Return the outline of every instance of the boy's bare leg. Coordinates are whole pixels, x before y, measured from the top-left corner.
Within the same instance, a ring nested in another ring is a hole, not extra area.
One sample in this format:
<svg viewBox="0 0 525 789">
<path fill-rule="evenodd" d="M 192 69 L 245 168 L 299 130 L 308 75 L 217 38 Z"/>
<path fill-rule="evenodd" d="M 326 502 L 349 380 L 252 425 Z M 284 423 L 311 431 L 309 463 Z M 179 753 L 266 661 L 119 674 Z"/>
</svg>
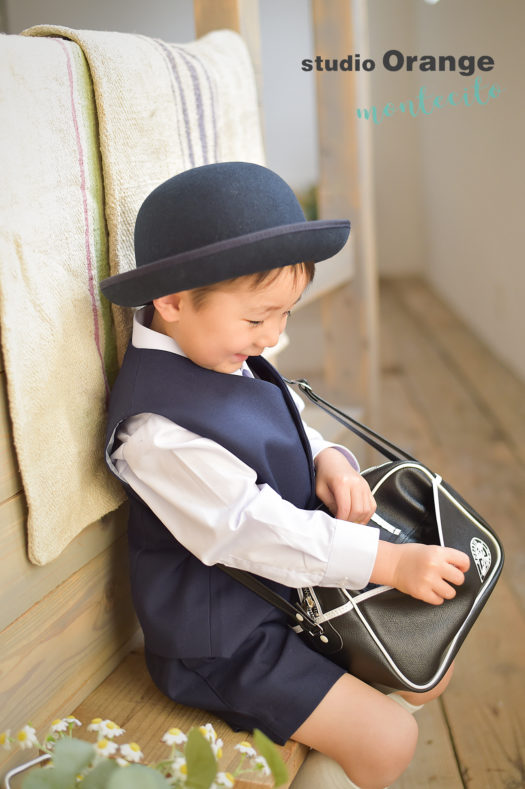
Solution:
<svg viewBox="0 0 525 789">
<path fill-rule="evenodd" d="M 418 730 L 415 720 L 407 711 L 383 694 L 350 675 L 344 675 L 334 685 L 309 717 L 291 737 L 334 759 L 343 769 L 348 777 L 361 789 L 382 789 L 396 780 L 404 771 L 411 761 L 416 747 Z"/>
</svg>

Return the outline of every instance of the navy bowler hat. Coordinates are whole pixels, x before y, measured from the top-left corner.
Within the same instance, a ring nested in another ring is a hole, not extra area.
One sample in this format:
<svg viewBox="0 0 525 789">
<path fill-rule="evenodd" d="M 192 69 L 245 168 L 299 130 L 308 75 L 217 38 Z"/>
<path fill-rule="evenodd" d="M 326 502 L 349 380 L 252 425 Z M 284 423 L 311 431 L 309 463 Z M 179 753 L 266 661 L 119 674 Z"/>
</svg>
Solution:
<svg viewBox="0 0 525 789">
<path fill-rule="evenodd" d="M 237 277 L 305 261 L 319 262 L 336 254 L 346 243 L 350 229 L 349 220 L 307 221 L 291 188 L 274 172 L 259 165 L 242 162 L 227 162 L 201 166 L 182 172 L 159 185 L 146 199 L 138 212 L 135 228 L 136 268 L 103 280 L 100 289 L 110 301 L 123 306 L 138 306 L 170 293 L 196 288 Z"/>
</svg>

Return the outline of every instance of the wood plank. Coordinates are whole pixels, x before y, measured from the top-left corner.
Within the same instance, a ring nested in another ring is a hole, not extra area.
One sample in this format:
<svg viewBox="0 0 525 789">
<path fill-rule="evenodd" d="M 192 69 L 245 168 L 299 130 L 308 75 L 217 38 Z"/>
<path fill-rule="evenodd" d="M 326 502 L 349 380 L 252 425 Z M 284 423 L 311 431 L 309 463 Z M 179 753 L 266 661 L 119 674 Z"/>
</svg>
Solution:
<svg viewBox="0 0 525 789">
<path fill-rule="evenodd" d="M 72 574 L 100 553 L 105 551 L 124 534 L 126 528 L 127 506 L 123 505 L 120 509 L 107 515 L 97 522 L 84 529 L 54 561 L 42 566 L 33 565 L 27 557 L 26 540 L 26 506 L 23 494 L 18 494 L 0 506 L 0 533 L 2 541 L 2 555 L 0 559 L 0 598 L 5 602 L 0 608 L 0 630 L 4 628 L 35 603 L 61 584 Z"/>
<path fill-rule="evenodd" d="M 402 374 L 412 406 L 427 424 L 432 442 L 418 458 L 440 472 L 497 531 L 504 544 L 511 584 L 525 611 L 525 588 L 521 581 L 525 567 L 525 548 L 522 535 L 522 518 L 525 484 L 525 468 L 517 460 L 513 449 L 507 442 L 489 408 L 482 406 L 469 385 L 458 373 L 456 364 L 450 364 L 448 358 L 434 342 L 433 335 L 422 316 L 416 319 L 405 306 L 399 294 L 403 289 L 402 283 L 386 283 L 382 293 L 382 310 L 389 309 L 388 330 L 391 339 L 392 363 Z M 390 410 L 391 404 L 385 401 L 384 414 L 386 433 L 399 443 L 405 414 Z"/>
<path fill-rule="evenodd" d="M 142 652 L 135 651 L 93 692 L 73 711 L 77 718 L 86 724 L 95 717 L 109 717 L 127 730 L 123 742 L 136 741 L 140 746 L 148 763 L 166 758 L 168 749 L 161 741 L 162 734 L 171 727 L 177 727 L 186 732 L 193 726 L 211 722 L 224 742 L 224 753 L 220 763 L 223 770 L 228 771 L 238 765 L 238 755 L 233 747 L 248 736 L 241 732 L 235 733 L 222 721 L 209 713 L 174 703 L 158 690 L 149 677 Z M 306 746 L 290 742 L 279 749 L 290 773 L 290 780 L 295 774 L 307 751 Z M 272 780 L 256 776 L 250 781 L 239 780 L 235 785 L 240 789 L 272 786 Z M 89 733 L 82 729 L 82 736 L 90 740 Z"/>
<path fill-rule="evenodd" d="M 419 728 L 419 736 L 417 749 L 412 763 L 398 781 L 391 785 L 391 789 L 430 789 L 434 787 L 438 789 L 463 789 L 464 785 L 459 770 L 450 738 L 446 721 L 442 711 L 441 702 L 437 700 L 428 704 L 420 711 L 416 713 L 416 718 Z"/>
<path fill-rule="evenodd" d="M 329 323 L 333 320 L 332 333 L 346 331 L 358 338 L 359 349 L 355 363 L 355 370 L 360 368 L 358 379 L 362 384 L 359 400 L 365 407 L 365 419 L 376 421 L 379 404 L 378 367 L 378 299 L 373 207 L 370 132 L 369 125 L 358 124 L 356 113 L 358 88 L 356 76 L 353 72 L 332 72 L 322 70 L 315 73 L 316 82 L 319 149 L 319 214 L 321 219 L 349 217 L 360 232 L 351 234 L 351 240 L 330 265 L 332 270 L 340 270 L 342 276 L 337 285 L 352 277 L 356 296 L 355 310 L 346 315 L 344 327 L 335 319 L 329 302 L 326 308 L 323 329 L 329 331 Z M 359 51 L 359 45 L 366 44 L 367 34 L 366 5 L 361 2 L 352 4 L 344 0 L 312 0 L 315 56 L 332 59 L 337 52 Z M 327 342 L 328 367 L 337 375 L 339 359 Z"/>
<path fill-rule="evenodd" d="M 504 576 L 500 581 L 486 608 L 465 643 L 456 663 L 455 676 L 442 700 L 452 732 L 465 784 L 473 789 L 485 787 L 506 789 L 523 786 L 525 782 L 525 649 L 525 618 Z"/>
<path fill-rule="evenodd" d="M 14 495 L 22 489 L 21 477 L 19 471 L 17 458 L 12 437 L 12 427 L 9 414 L 7 396 L 5 372 L 0 372 L 0 502 L 4 501 Z"/>
<path fill-rule="evenodd" d="M 462 780 L 467 787 L 497 787 L 523 786 L 525 761 L 523 728 L 524 668 L 525 650 L 523 573 L 525 566 L 521 525 L 524 500 L 525 481 L 513 447 L 501 430 L 497 408 L 513 407 L 520 388 L 513 381 L 510 401 L 505 406 L 505 392 L 487 385 L 486 378 L 492 376 L 500 364 L 457 321 L 424 283 L 408 280 L 382 283 L 381 300 L 383 323 L 383 380 L 391 393 L 392 379 L 396 381 L 397 395 L 383 397 L 385 431 L 402 445 L 404 435 L 409 435 L 415 418 L 423 424 L 415 454 L 444 473 L 502 534 L 507 552 L 506 570 L 493 596 L 466 641 L 457 659 L 455 676 L 442 701 L 460 765 Z M 525 398 L 525 387 L 521 387 L 521 401 Z M 481 364 L 487 371 L 478 375 Z M 425 786 L 423 773 L 419 785 Z"/>
<path fill-rule="evenodd" d="M 432 419 L 428 419 L 428 409 L 421 406 L 420 398 L 416 396 L 412 381 L 414 374 L 409 358 L 405 353 L 405 343 L 414 341 L 414 336 L 408 335 L 400 317 L 396 294 L 382 281 L 380 303 L 381 361 L 381 378 L 382 396 L 381 431 L 391 440 L 429 466 L 435 468 L 443 468 L 444 459 L 439 440 L 439 434 Z M 419 368 L 415 374 L 420 374 Z"/>
<path fill-rule="evenodd" d="M 525 463 L 525 412 L 524 383 L 489 350 L 445 304 L 418 279 L 410 278 L 394 284 L 398 298 L 417 320 L 421 320 L 432 335 L 434 343 L 455 368 L 455 372 L 470 388 L 481 407 L 487 409 L 494 423 L 495 431 L 500 430 L 520 461 Z"/>
<path fill-rule="evenodd" d="M 471 393 L 455 375 L 455 371 L 441 355 L 434 342 L 433 336 L 427 333 L 423 324 L 408 313 L 398 299 L 391 299 L 391 310 L 388 322 L 388 331 L 395 339 L 397 350 L 397 367 L 404 371 L 415 405 L 433 429 L 435 442 L 444 447 L 448 456 L 456 458 L 464 452 L 467 446 L 473 450 L 488 445 L 494 437 L 492 424 L 486 413 L 481 412 L 472 398 Z M 388 290 L 398 286 L 389 283 L 385 288 L 383 299 L 388 298 Z"/>
<path fill-rule="evenodd" d="M 29 721 L 43 734 L 43 730 L 54 718 L 67 714 L 108 675 L 130 649 L 130 643 L 136 639 L 137 625 L 130 598 L 125 542 L 122 538 L 51 592 L 0 634 L 0 730 L 17 728 Z M 0 769 L 6 769 L 19 757 L 1 754 Z"/>
</svg>

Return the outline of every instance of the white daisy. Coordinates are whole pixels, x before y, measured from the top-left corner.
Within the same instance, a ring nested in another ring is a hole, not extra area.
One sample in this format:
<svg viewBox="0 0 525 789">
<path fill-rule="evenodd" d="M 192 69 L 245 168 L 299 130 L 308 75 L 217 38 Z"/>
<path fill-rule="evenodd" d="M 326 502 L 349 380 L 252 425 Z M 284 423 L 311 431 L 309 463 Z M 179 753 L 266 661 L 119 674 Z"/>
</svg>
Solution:
<svg viewBox="0 0 525 789">
<path fill-rule="evenodd" d="M 82 723 L 72 715 L 70 715 L 65 718 L 66 723 L 67 722 L 68 726 L 74 727 L 78 727 L 82 726 Z"/>
<path fill-rule="evenodd" d="M 177 757 L 172 763 L 171 770 L 173 778 L 180 780 L 185 781 L 187 777 L 187 768 L 186 761 L 184 757 Z"/>
<path fill-rule="evenodd" d="M 217 735 L 213 726 L 211 723 L 207 723 L 203 726 L 199 726 L 199 730 L 208 741 L 211 744 L 215 743 L 217 739 Z"/>
<path fill-rule="evenodd" d="M 215 785 L 219 787 L 226 787 L 229 789 L 234 786 L 235 782 L 235 778 L 231 773 L 219 772 L 216 776 L 215 781 Z"/>
<path fill-rule="evenodd" d="M 174 727 L 169 729 L 161 738 L 163 742 L 170 746 L 177 745 L 181 745 L 187 741 L 187 736 L 178 728 Z"/>
<path fill-rule="evenodd" d="M 50 724 L 50 728 L 51 732 L 56 733 L 67 731 L 68 727 L 68 722 L 64 719 L 56 719 Z"/>
<path fill-rule="evenodd" d="M 11 748 L 10 733 L 10 729 L 0 732 L 0 747 L 6 750 L 10 750 Z"/>
<path fill-rule="evenodd" d="M 109 757 L 114 755 L 119 746 L 110 739 L 104 738 L 100 738 L 94 747 L 97 754 L 103 756 Z"/>
<path fill-rule="evenodd" d="M 100 732 L 104 737 L 112 739 L 115 737 L 121 736 L 126 730 L 122 728 L 112 720 L 104 719 L 100 725 Z"/>
<path fill-rule="evenodd" d="M 140 747 L 137 743 L 132 742 L 120 746 L 120 751 L 122 755 L 129 761 L 134 762 L 140 762 L 143 757 Z"/>
<path fill-rule="evenodd" d="M 256 769 L 261 771 L 264 776 L 268 776 L 272 773 L 266 760 L 262 755 L 258 755 L 255 760 L 254 765 Z"/>
<path fill-rule="evenodd" d="M 103 719 L 101 718 L 94 718 L 87 727 L 88 731 L 100 732 L 101 731 L 101 727 L 103 723 Z"/>
<path fill-rule="evenodd" d="M 36 732 L 34 728 L 28 725 L 27 725 L 17 732 L 16 737 L 16 741 L 20 748 L 25 749 L 29 749 L 33 747 L 38 746 L 38 741 L 36 737 Z"/>
<path fill-rule="evenodd" d="M 251 758 L 257 756 L 256 751 L 251 745 L 248 741 L 243 741 L 234 747 L 242 754 L 244 754 Z"/>
<path fill-rule="evenodd" d="M 219 760 L 222 758 L 223 752 L 223 740 L 218 737 L 215 741 L 210 743 L 211 747 L 216 759 Z"/>
</svg>

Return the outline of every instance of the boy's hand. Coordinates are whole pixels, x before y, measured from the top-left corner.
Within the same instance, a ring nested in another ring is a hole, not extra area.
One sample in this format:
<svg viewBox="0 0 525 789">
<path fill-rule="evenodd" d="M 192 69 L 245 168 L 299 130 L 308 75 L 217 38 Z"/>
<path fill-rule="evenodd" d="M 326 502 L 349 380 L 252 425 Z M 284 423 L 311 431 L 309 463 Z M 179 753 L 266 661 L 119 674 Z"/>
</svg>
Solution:
<svg viewBox="0 0 525 789">
<path fill-rule="evenodd" d="M 375 565 L 370 579 L 373 583 L 386 584 L 416 598 L 435 605 L 442 604 L 445 599 L 452 599 L 457 592 L 451 584 L 460 585 L 464 582 L 464 575 L 470 567 L 469 557 L 465 553 L 452 548 L 414 543 L 401 545 L 385 542 L 380 540 Z"/>
<path fill-rule="evenodd" d="M 316 478 L 316 494 L 336 518 L 363 524 L 367 524 L 377 507 L 368 484 L 364 478 L 353 468 L 343 454 L 332 446 L 321 451 L 315 458 Z"/>
</svg>

